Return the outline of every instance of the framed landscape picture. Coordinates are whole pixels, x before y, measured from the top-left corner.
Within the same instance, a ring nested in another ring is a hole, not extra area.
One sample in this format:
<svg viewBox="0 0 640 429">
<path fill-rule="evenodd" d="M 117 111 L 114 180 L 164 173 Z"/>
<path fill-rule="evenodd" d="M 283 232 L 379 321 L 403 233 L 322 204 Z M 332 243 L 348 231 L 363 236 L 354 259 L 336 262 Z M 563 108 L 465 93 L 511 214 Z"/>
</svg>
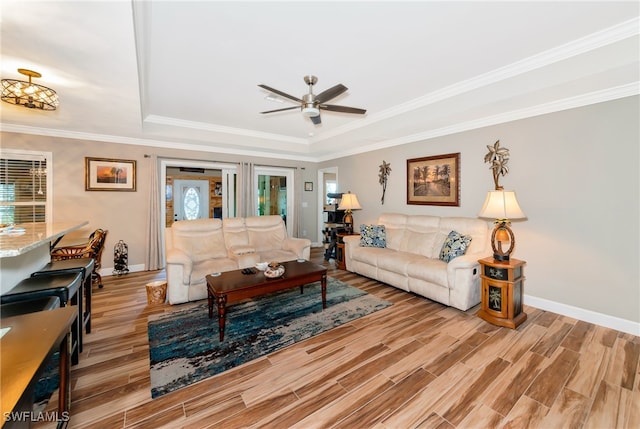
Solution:
<svg viewBox="0 0 640 429">
<path fill-rule="evenodd" d="M 460 152 L 442 155 L 410 159 L 407 160 L 407 204 L 424 205 L 459 206 L 459 174 Z"/>
<path fill-rule="evenodd" d="M 124 160 L 100 158 L 85 157 L 85 191 L 136 191 L 136 160 Z"/>
</svg>

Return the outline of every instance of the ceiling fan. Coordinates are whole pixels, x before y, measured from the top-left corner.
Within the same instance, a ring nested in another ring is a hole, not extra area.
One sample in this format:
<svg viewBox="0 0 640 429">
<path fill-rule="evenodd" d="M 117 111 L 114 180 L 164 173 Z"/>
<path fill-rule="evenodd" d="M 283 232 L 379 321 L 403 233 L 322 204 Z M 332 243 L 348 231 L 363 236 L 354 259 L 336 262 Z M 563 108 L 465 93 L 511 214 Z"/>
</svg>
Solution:
<svg viewBox="0 0 640 429">
<path fill-rule="evenodd" d="M 309 93 L 304 95 L 300 98 L 285 93 L 263 84 L 258 85 L 258 86 L 271 92 L 301 104 L 299 106 L 284 108 L 261 112 L 259 113 L 264 114 L 290 110 L 296 109 L 300 109 L 304 115 L 310 118 L 313 123 L 317 125 L 321 123 L 320 110 L 359 114 L 367 113 L 365 109 L 344 106 L 325 104 L 325 102 L 334 98 L 348 90 L 344 85 L 338 84 L 324 91 L 317 95 L 313 94 L 312 90 L 318 79 L 316 76 L 309 75 L 304 77 L 305 82 L 309 88 Z"/>
</svg>

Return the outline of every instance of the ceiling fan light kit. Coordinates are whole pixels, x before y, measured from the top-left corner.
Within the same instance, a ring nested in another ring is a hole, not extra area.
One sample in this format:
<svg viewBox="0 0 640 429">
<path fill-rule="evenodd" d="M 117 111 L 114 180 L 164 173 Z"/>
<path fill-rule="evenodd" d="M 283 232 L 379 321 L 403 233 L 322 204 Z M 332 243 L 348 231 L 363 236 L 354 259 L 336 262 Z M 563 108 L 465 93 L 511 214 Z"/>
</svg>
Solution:
<svg viewBox="0 0 640 429">
<path fill-rule="evenodd" d="M 309 88 L 309 92 L 300 98 L 288 94 L 260 83 L 258 86 L 284 98 L 297 102 L 299 106 L 278 109 L 260 112 L 262 114 L 272 113 L 296 109 L 300 109 L 305 117 L 309 117 L 313 123 L 317 125 L 321 123 L 320 114 L 320 110 L 357 114 L 365 114 L 367 110 L 353 107 L 323 104 L 330 100 L 347 91 L 347 87 L 341 84 L 336 85 L 324 91 L 317 95 L 313 94 L 313 87 L 317 82 L 317 76 L 308 75 L 303 78 Z"/>
<path fill-rule="evenodd" d="M 18 72 L 28 77 L 28 82 L 14 79 L 1 79 L 2 87 L 1 99 L 6 102 L 30 108 L 45 110 L 56 110 L 59 104 L 57 93 L 52 89 L 32 82 L 32 78 L 40 78 L 41 74 L 31 70 L 19 68 Z"/>
<path fill-rule="evenodd" d="M 312 105 L 307 105 L 301 109 L 304 116 L 311 117 L 316 117 L 320 115 L 320 110 Z"/>
</svg>

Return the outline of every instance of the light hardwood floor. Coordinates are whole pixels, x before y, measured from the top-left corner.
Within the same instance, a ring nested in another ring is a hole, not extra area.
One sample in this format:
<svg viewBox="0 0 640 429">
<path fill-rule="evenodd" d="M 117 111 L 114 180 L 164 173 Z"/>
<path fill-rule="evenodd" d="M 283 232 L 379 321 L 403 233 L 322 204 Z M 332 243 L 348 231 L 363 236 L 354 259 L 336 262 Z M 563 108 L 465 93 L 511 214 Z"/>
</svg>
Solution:
<svg viewBox="0 0 640 429">
<path fill-rule="evenodd" d="M 312 249 L 312 260 L 328 265 L 329 275 L 394 303 L 393 306 L 273 354 L 154 400 L 150 396 L 147 318 L 151 314 L 178 310 L 181 306 L 147 305 L 145 283 L 164 277 L 164 272 L 133 273 L 120 277 L 104 277 L 104 288 L 93 292 L 93 332 L 87 336 L 79 364 L 71 369 L 72 389 L 71 428 L 242 428 L 434 428 L 640 428 L 640 338 L 527 306 L 528 320 L 516 330 L 492 326 L 475 316 L 478 307 L 462 312 L 339 269 L 322 259 L 321 249 Z M 40 422 L 38 428 L 54 427 Z"/>
</svg>

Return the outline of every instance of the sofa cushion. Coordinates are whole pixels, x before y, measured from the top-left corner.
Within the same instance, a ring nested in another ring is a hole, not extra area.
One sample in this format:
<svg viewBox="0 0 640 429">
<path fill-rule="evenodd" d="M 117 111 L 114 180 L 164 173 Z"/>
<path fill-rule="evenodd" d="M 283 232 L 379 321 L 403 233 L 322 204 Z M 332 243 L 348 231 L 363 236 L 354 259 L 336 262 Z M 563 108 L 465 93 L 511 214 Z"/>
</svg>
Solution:
<svg viewBox="0 0 640 429">
<path fill-rule="evenodd" d="M 457 257 L 465 254 L 469 245 L 472 241 L 472 237 L 463 235 L 456 231 L 451 231 L 445 240 L 440 253 L 439 259 L 447 263 Z"/>
<path fill-rule="evenodd" d="M 440 218 L 436 216 L 424 215 L 412 215 L 406 217 L 405 231 L 403 239 L 398 250 L 420 254 L 431 258 L 433 242 L 435 235 L 439 230 L 439 226 Z"/>
<path fill-rule="evenodd" d="M 424 256 L 412 253 L 397 251 L 392 251 L 390 250 L 385 253 L 383 257 L 378 258 L 377 266 L 380 269 L 404 275 L 407 275 L 407 268 L 409 264 L 427 260 Z"/>
<path fill-rule="evenodd" d="M 283 245 L 283 241 L 287 238 L 287 233 L 285 225 L 282 218 L 277 215 L 272 215 L 268 216 L 257 216 L 245 218 L 245 222 L 249 239 L 249 245 L 253 246 L 257 252 L 261 252 L 276 249 L 282 249 Z"/>
<path fill-rule="evenodd" d="M 255 253 L 256 249 L 252 246 L 246 245 L 240 245 L 236 246 L 231 246 L 227 249 L 234 255 L 243 255 L 251 253 Z"/>
<path fill-rule="evenodd" d="M 412 232 L 409 234 L 407 234 L 405 246 L 401 250 L 417 254 L 427 257 L 431 257 L 432 255 L 437 232 L 424 233 L 416 232 Z"/>
<path fill-rule="evenodd" d="M 244 218 L 225 218 L 222 222 L 223 227 L 225 244 L 228 249 L 237 248 L 249 245 L 249 238 L 246 227 Z"/>
<path fill-rule="evenodd" d="M 386 247 L 386 231 L 384 225 L 360 225 L 360 246 L 365 247 L 379 247 L 383 248 Z"/>
<path fill-rule="evenodd" d="M 372 265 L 377 266 L 378 260 L 379 257 L 383 257 L 389 252 L 388 248 L 364 247 L 358 247 L 353 249 L 352 258 L 353 260 Z"/>
<path fill-rule="evenodd" d="M 292 261 L 297 259 L 297 255 L 290 251 L 282 249 L 273 249 L 259 252 L 259 256 L 260 262 L 273 262 L 271 261 L 281 262 Z"/>
<path fill-rule="evenodd" d="M 386 238 L 386 247 L 395 250 L 402 250 L 401 247 L 404 240 L 408 216 L 403 214 L 387 213 L 380 216 L 377 224 L 385 226 Z"/>
<path fill-rule="evenodd" d="M 439 259 L 441 251 L 445 241 L 449 235 L 439 231 L 434 235 L 433 246 L 429 257 L 435 259 Z"/>
<path fill-rule="evenodd" d="M 224 240 L 222 226 L 222 222 L 218 219 L 197 219 L 199 220 L 181 221 L 174 222 L 172 226 L 173 243 L 174 247 L 183 251 L 190 257 L 192 261 L 197 262 L 214 258 L 224 258 L 228 255 Z"/>
<path fill-rule="evenodd" d="M 438 259 L 424 258 L 423 256 L 422 260 L 414 260 L 409 263 L 406 269 L 407 274 L 409 278 L 419 279 L 431 283 L 444 286 L 448 285 L 447 272 L 447 263 Z"/>
<path fill-rule="evenodd" d="M 193 269 L 191 273 L 190 285 L 198 284 L 205 281 L 206 275 L 216 272 L 224 272 L 234 270 L 238 268 L 236 261 L 228 258 L 221 258 L 217 259 L 212 259 L 201 261 L 193 265 Z"/>
</svg>

